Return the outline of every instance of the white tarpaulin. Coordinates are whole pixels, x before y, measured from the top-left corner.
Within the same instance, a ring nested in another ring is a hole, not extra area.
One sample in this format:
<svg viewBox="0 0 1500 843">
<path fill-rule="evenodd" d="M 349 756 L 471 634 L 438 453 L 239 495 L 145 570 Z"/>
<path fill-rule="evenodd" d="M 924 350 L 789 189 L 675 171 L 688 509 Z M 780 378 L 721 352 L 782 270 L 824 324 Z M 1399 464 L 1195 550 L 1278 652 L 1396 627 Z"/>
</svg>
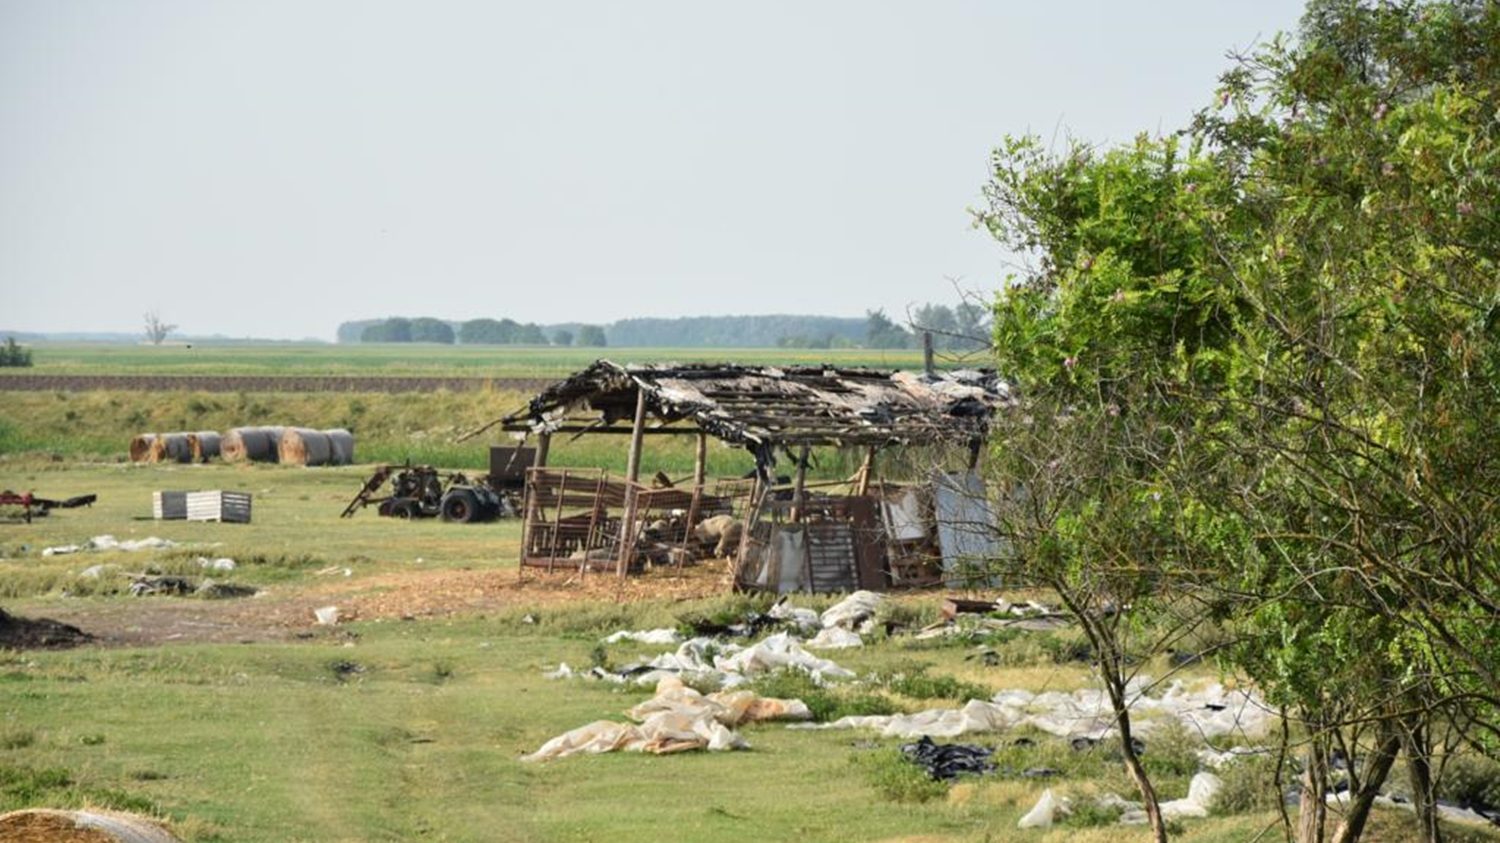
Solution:
<svg viewBox="0 0 1500 843">
<path fill-rule="evenodd" d="M 769 720 L 806 719 L 812 715 L 800 700 L 784 700 L 760 697 L 749 691 L 723 692 L 705 695 L 685 686 L 675 677 L 665 677 L 659 683 L 654 697 L 630 709 L 626 714 L 639 723 L 596 721 L 549 740 L 533 754 L 522 757 L 523 761 L 546 761 L 573 755 L 623 751 L 663 754 L 700 749 L 719 751 L 743 748 L 749 745 L 732 729 L 742 724 Z"/>
<path fill-rule="evenodd" d="M 1002 731 L 1027 726 L 1058 736 L 1100 739 L 1115 734 L 1115 721 L 1107 696 L 1101 690 L 1085 689 L 1071 693 L 1012 690 L 999 692 L 990 701 L 972 700 L 960 709 L 940 708 L 909 714 L 847 717 L 827 724 L 806 724 L 792 728 L 835 729 L 877 729 L 886 737 L 953 737 L 972 732 Z M 1175 682 L 1159 698 L 1133 692 L 1130 704 L 1134 731 L 1143 735 L 1168 722 L 1180 722 L 1191 732 L 1207 738 L 1233 734 L 1257 735 L 1265 732 L 1271 719 L 1262 701 L 1250 693 L 1215 684 L 1191 692 L 1180 682 Z"/>
<path fill-rule="evenodd" d="M 935 472 L 933 481 L 935 514 L 945 585 L 950 588 L 966 588 L 1001 585 L 998 577 L 992 573 L 992 562 L 1007 550 L 996 534 L 994 513 L 989 501 L 984 480 L 974 471 L 961 473 Z"/>
<path fill-rule="evenodd" d="M 658 629 L 633 631 L 625 630 L 618 631 L 603 639 L 603 643 L 612 644 L 624 641 L 631 641 L 648 644 L 675 644 L 681 642 L 681 637 L 675 629 L 659 628 Z"/>
</svg>

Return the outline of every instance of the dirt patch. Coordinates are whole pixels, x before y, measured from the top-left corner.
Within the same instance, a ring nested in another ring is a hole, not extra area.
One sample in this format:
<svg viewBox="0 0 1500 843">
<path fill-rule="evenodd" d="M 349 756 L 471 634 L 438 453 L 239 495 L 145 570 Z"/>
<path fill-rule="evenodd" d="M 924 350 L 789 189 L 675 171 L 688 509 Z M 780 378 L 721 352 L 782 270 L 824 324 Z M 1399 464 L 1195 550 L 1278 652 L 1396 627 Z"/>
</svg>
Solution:
<svg viewBox="0 0 1500 843">
<path fill-rule="evenodd" d="M 86 628 L 98 644 L 136 646 L 178 643 L 250 643 L 305 637 L 308 631 L 333 633 L 333 628 L 317 625 L 312 611 L 333 604 L 347 620 L 432 618 L 486 613 L 512 606 L 542 606 L 576 602 L 634 603 L 649 600 L 683 601 L 721 594 L 728 588 L 728 578 L 721 563 L 671 571 L 658 571 L 621 580 L 614 575 L 527 571 L 523 576 L 513 567 L 483 570 L 418 570 L 347 578 L 339 577 L 296 588 L 272 589 L 248 600 L 214 601 L 169 596 L 121 597 L 49 608 L 48 613 Z"/>
<path fill-rule="evenodd" d="M 0 648 L 17 649 L 65 649 L 78 646 L 93 640 L 91 635 L 71 625 L 46 618 L 31 619 L 14 616 L 0 609 Z"/>
<path fill-rule="evenodd" d="M 0 815 L 0 838 L 13 843 L 174 843 L 178 840 L 157 823 L 144 817 L 113 812 L 92 811 L 59 811 L 43 809 L 28 809 Z"/>
</svg>

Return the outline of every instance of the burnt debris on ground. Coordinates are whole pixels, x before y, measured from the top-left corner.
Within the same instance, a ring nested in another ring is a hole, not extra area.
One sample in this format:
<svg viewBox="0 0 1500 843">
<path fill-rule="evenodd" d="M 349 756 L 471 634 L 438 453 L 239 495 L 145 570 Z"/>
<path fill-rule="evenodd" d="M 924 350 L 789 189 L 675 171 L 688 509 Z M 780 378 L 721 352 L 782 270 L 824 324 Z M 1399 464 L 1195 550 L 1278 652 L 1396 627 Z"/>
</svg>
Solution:
<svg viewBox="0 0 1500 843">
<path fill-rule="evenodd" d="M 916 742 L 902 745 L 901 750 L 908 760 L 925 768 L 933 780 L 951 780 L 963 775 L 982 775 L 995 772 L 997 768 L 992 759 L 994 752 L 992 748 L 970 744 L 939 744 L 925 736 Z"/>
<path fill-rule="evenodd" d="M 46 618 L 31 619 L 11 615 L 0 608 L 0 648 L 19 649 L 64 649 L 78 646 L 93 641 L 93 636 L 71 625 Z"/>
</svg>

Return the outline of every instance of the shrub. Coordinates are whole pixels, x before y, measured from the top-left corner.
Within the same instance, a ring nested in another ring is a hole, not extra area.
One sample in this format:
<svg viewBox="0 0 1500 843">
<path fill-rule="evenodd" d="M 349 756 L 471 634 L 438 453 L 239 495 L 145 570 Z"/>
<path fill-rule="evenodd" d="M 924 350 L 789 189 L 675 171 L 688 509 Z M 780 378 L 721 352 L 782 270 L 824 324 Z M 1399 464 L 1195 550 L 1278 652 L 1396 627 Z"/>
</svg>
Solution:
<svg viewBox="0 0 1500 843">
<path fill-rule="evenodd" d="M 898 748 L 891 747 L 852 757 L 852 761 L 862 767 L 868 781 L 889 800 L 906 803 L 922 803 L 947 794 L 948 782 L 931 779 L 924 768 L 907 760 Z"/>
<path fill-rule="evenodd" d="M 988 699 L 992 692 L 984 687 L 948 676 L 930 676 L 926 673 L 928 665 L 912 662 L 902 662 L 890 669 L 873 671 L 868 678 L 869 682 L 892 692 L 915 699 L 935 699 L 965 702 L 971 699 Z"/>
<path fill-rule="evenodd" d="M 1275 779 L 1276 757 L 1268 753 L 1241 758 L 1216 771 L 1224 783 L 1215 799 L 1214 806 L 1215 811 L 1227 814 L 1248 813 L 1275 810 L 1282 799 L 1281 789 Z M 1292 772 L 1288 769 L 1283 775 L 1292 776 Z"/>
<path fill-rule="evenodd" d="M 848 716 L 887 715 L 896 713 L 898 709 L 888 698 L 880 694 L 861 691 L 851 686 L 841 688 L 823 687 L 815 684 L 809 675 L 800 671 L 784 670 L 762 675 L 751 684 L 751 689 L 762 696 L 786 699 L 799 699 L 808 706 L 815 721 L 826 722 Z"/>
<path fill-rule="evenodd" d="M 31 350 L 20 346 L 13 337 L 8 337 L 3 346 L 0 346 L 0 367 L 32 367 L 32 357 Z"/>
</svg>

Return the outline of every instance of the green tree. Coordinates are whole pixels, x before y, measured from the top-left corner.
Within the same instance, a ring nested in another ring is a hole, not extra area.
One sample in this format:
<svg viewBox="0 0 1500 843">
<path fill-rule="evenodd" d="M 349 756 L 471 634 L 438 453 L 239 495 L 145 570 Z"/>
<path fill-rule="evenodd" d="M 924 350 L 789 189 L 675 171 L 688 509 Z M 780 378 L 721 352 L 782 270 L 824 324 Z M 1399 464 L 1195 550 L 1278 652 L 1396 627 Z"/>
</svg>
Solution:
<svg viewBox="0 0 1500 843">
<path fill-rule="evenodd" d="M 910 347 L 915 338 L 903 328 L 892 321 L 885 313 L 883 308 L 866 312 L 866 347 L 881 349 L 893 349 Z"/>
<path fill-rule="evenodd" d="M 428 317 L 421 317 L 411 320 L 410 326 L 410 341 L 417 342 L 448 344 L 453 344 L 455 340 L 455 335 L 452 327 L 445 321 Z"/>
<path fill-rule="evenodd" d="M 1010 140 L 998 151 L 981 223 L 1013 249 L 1034 256 L 1037 271 L 1010 283 L 996 305 L 995 336 L 999 365 L 1019 386 L 1027 410 L 1001 424 L 995 462 L 1030 484 L 1003 515 L 1033 575 L 1049 577 L 1065 598 L 1123 592 L 1139 618 L 1196 623 L 1181 607 L 1198 604 L 1239 638 L 1229 654 L 1287 714 L 1302 751 L 1304 796 L 1295 834 L 1302 840 L 1323 840 L 1328 752 L 1338 746 L 1362 755 L 1334 840 L 1356 840 L 1398 755 L 1405 757 L 1425 840 L 1437 840 L 1433 738 L 1439 718 L 1466 725 L 1460 734 L 1485 752 L 1500 744 L 1500 652 L 1500 558 L 1493 513 L 1500 512 L 1500 442 L 1489 429 L 1500 399 L 1500 274 L 1497 270 L 1500 66 L 1500 5 L 1478 2 L 1382 3 L 1321 0 L 1310 5 L 1298 40 L 1277 39 L 1224 75 L 1215 107 L 1198 116 L 1182 140 L 1147 138 L 1101 153 L 1082 146 L 1051 156 L 1036 139 Z M 1149 592 L 1110 572 L 1132 570 Z"/>
<path fill-rule="evenodd" d="M 507 344 L 512 342 L 515 323 L 508 320 L 503 321 L 487 318 L 481 318 L 466 321 L 459 326 L 458 341 L 464 344 Z"/>
<path fill-rule="evenodd" d="M 574 336 L 572 332 L 566 329 L 560 328 L 553 331 L 552 338 L 552 345 L 562 347 L 570 346 L 573 344 Z"/>
<path fill-rule="evenodd" d="M 32 367 L 32 355 L 31 350 L 18 344 L 13 336 L 7 338 L 3 347 L 0 347 L 0 367 Z"/>
<path fill-rule="evenodd" d="M 412 321 L 401 317 L 392 317 L 383 321 L 368 326 L 363 329 L 360 336 L 360 342 L 383 343 L 403 343 L 412 341 Z"/>
<path fill-rule="evenodd" d="M 578 346 L 587 347 L 606 347 L 607 339 L 603 329 L 595 325 L 581 325 L 578 330 L 575 341 Z"/>
</svg>

